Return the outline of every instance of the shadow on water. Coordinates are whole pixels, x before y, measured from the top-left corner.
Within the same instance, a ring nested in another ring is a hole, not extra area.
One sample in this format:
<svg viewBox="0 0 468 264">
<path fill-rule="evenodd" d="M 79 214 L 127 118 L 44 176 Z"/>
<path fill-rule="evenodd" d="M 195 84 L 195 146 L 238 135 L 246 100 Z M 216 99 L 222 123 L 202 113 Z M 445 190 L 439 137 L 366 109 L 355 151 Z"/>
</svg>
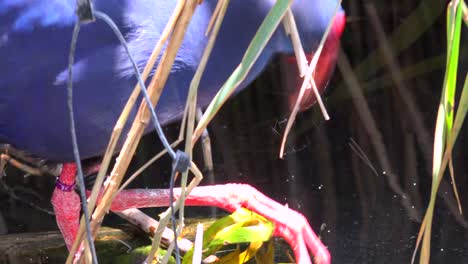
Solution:
<svg viewBox="0 0 468 264">
<path fill-rule="evenodd" d="M 363 116 L 355 97 L 343 80 L 343 64 L 337 69 L 325 95 L 325 102 L 331 116 L 331 121 L 324 122 L 318 108 L 314 107 L 300 115 L 289 138 L 284 159 L 278 159 L 279 148 L 287 117 L 286 100 L 281 89 L 280 65 L 276 60 L 254 84 L 229 102 L 210 127 L 214 154 L 215 183 L 240 182 L 249 183 L 273 198 L 303 213 L 316 231 L 321 230 L 321 236 L 328 247 L 335 263 L 409 263 L 414 247 L 422 216 L 427 205 L 431 187 L 432 142 L 436 113 L 443 80 L 445 60 L 445 5 L 428 0 L 426 15 L 417 17 L 410 32 L 427 23 L 432 24 L 416 41 L 400 52 L 393 46 L 393 62 L 403 75 L 402 79 L 395 78 L 392 62 L 385 59 L 385 54 L 377 54 L 375 61 L 367 62 L 367 76 L 361 64 L 382 43 L 372 13 L 374 7 L 386 37 L 398 29 L 404 20 L 424 4 L 407 1 L 375 1 L 353 1 L 344 4 L 348 20 L 342 43 L 343 55 L 353 68 L 372 119 Z M 448 177 L 445 178 L 439 192 L 432 231 L 433 235 L 431 259 L 433 263 L 468 263 L 468 221 L 459 215 Z M 4 192 L 0 192 L 0 231 L 12 233 L 56 230 L 53 216 L 12 199 Z M 6 177 L 5 181 L 25 200 L 34 201 L 37 206 L 50 209 L 49 198 L 53 188 L 53 180 L 34 177 Z M 467 154 L 467 133 L 462 131 L 454 153 L 454 165 L 463 208 L 467 211 L 468 166 L 463 161 Z M 169 163 L 167 158 L 154 166 L 135 182 L 134 186 L 168 187 Z M 155 141 L 151 136 L 141 148 L 133 167 L 144 162 L 154 149 Z M 468 50 L 462 39 L 460 72 L 466 74 Z M 211 212 L 198 209 L 188 209 L 187 214 L 195 216 Z M 172 125 L 165 130 L 175 138 L 178 125 Z M 201 151 L 196 149 L 196 157 L 201 156 Z M 426 63 L 427 67 L 417 68 Z"/>
</svg>

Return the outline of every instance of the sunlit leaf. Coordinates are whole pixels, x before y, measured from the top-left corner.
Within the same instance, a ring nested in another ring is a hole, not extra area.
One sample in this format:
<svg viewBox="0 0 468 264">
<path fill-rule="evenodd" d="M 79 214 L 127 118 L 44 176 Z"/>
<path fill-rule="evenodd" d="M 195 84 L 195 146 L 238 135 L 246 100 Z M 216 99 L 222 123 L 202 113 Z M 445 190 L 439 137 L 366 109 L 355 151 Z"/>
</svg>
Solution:
<svg viewBox="0 0 468 264">
<path fill-rule="evenodd" d="M 237 248 L 236 250 L 222 257 L 217 263 L 222 264 L 241 264 L 246 262 L 256 255 L 257 251 L 262 247 L 263 242 L 251 242 L 247 249 L 242 252 Z"/>
<path fill-rule="evenodd" d="M 224 246 L 232 244 L 247 243 L 256 243 L 244 252 L 239 251 L 237 255 L 243 254 L 243 258 L 247 257 L 251 258 L 261 245 L 262 242 L 270 239 L 272 235 L 274 227 L 272 223 L 263 217 L 242 207 L 230 215 L 220 219 L 214 223 L 204 232 L 203 247 L 203 256 L 205 257 L 215 253 Z M 183 263 L 191 263 L 193 252 L 191 249 L 184 257 Z M 234 254 L 229 257 L 235 259 Z"/>
</svg>

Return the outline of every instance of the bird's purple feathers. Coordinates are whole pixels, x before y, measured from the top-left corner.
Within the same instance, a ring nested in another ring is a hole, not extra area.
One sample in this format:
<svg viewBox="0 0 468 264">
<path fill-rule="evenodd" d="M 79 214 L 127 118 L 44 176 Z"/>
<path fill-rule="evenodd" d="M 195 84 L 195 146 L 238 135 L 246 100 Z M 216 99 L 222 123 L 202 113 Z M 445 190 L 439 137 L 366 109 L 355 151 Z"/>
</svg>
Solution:
<svg viewBox="0 0 468 264">
<path fill-rule="evenodd" d="M 60 161 L 73 160 L 72 156 L 66 100 L 67 61 L 72 29 L 75 19 L 75 0 L 2 0 L 0 4 L 0 102 L 0 140 L 44 158 Z M 79 148 L 84 158 L 99 155 L 104 151 L 115 122 L 135 84 L 134 73 L 122 47 L 110 29 L 100 21 L 83 26 L 77 49 L 74 68 L 74 100 Z M 256 30 L 275 0 L 232 1 L 200 86 L 200 105 L 206 105 L 239 63 Z M 95 0 L 95 8 L 108 14 L 113 18 L 126 37 L 130 50 L 142 70 L 177 1 L 137 0 Z M 217 0 L 206 0 L 198 7 L 178 55 L 157 110 L 163 125 L 176 119 L 182 114 L 189 84 L 198 64 L 207 40 L 204 34 Z M 336 1 L 296 0 L 293 7 L 301 37 L 305 40 L 304 47 L 308 50 L 314 49 L 333 14 Z M 274 54 L 293 52 L 290 42 L 281 26 L 241 87 L 244 87 L 260 73 Z"/>
</svg>

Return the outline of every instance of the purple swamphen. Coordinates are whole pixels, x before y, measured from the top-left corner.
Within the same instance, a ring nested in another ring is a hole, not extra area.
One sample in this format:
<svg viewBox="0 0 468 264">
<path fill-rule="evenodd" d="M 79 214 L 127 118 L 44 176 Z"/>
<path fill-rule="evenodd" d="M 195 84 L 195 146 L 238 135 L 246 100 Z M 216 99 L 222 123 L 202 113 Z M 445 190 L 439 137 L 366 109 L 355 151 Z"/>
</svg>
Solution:
<svg viewBox="0 0 468 264">
<path fill-rule="evenodd" d="M 75 10 L 75 0 L 1 0 L 0 8 L 0 141 L 38 157 L 57 162 L 71 162 L 73 157 L 66 100 L 67 64 L 72 29 L 76 19 Z M 132 68 L 123 48 L 111 31 L 102 21 L 82 26 L 76 53 L 73 76 L 75 117 L 79 148 L 82 158 L 96 157 L 104 153 L 115 122 L 136 82 Z M 244 0 L 231 2 L 199 88 L 199 105 L 206 106 L 238 64 L 260 24 L 275 1 L 271 0 Z M 140 68 L 144 67 L 175 6 L 178 1 L 136 0 L 95 0 L 94 8 L 108 14 L 117 24 L 125 36 L 131 52 Z M 201 58 L 207 39 L 204 35 L 217 1 L 205 0 L 197 9 L 187 32 L 156 110 L 163 125 L 179 119 L 183 111 L 189 85 Z M 292 9 L 303 45 L 308 54 L 315 50 L 333 15 L 337 1 L 295 0 Z M 314 76 L 319 89 L 324 89 L 334 68 L 340 37 L 344 27 L 344 14 L 341 9 L 337 14 Z M 297 238 L 293 227 L 277 222 L 275 234 L 282 235 L 293 232 L 285 239 L 293 246 L 299 245 L 294 250 L 299 263 L 310 263 L 307 247 L 320 259 L 325 262 L 329 260 L 328 254 L 319 241 L 309 241 L 308 235 L 315 237 L 307 223 L 306 237 Z M 293 55 L 292 43 L 281 25 L 273 36 L 244 82 L 240 85 L 239 90 L 247 86 L 264 68 L 273 56 L 278 54 Z M 75 215 L 68 215 L 69 220 L 57 219 L 68 245 L 73 242 L 77 222 Z M 62 182 L 74 184 L 74 165 L 66 165 L 61 173 L 73 176 L 61 178 Z M 310 92 L 300 105 L 302 109 L 311 106 L 316 99 Z M 290 102 L 296 98 L 297 90 L 291 90 Z M 276 215 L 258 211 L 275 221 Z M 202 204 L 206 200 L 190 202 L 190 196 L 187 204 Z M 233 211 L 236 205 L 224 205 L 225 209 Z M 112 210 L 123 210 L 117 204 Z M 219 202 L 207 202 L 220 207 Z M 150 206 L 146 203 L 132 206 Z"/>
</svg>

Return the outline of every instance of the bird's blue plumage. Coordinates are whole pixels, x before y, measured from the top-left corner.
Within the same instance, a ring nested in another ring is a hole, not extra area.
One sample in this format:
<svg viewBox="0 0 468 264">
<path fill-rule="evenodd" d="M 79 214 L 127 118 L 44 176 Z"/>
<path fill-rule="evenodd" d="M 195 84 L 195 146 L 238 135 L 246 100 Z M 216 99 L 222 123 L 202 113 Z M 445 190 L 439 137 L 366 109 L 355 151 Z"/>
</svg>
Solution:
<svg viewBox="0 0 468 264">
<path fill-rule="evenodd" d="M 74 14 L 75 0 L 1 0 L 0 8 L 0 140 L 38 156 L 52 160 L 64 161 L 73 160 L 66 103 L 67 62 L 72 29 L 76 18 Z M 83 158 L 99 155 L 104 151 L 115 122 L 135 84 L 134 73 L 122 47 L 110 29 L 99 21 L 82 27 L 76 53 L 74 69 L 74 101 L 79 148 Z M 206 105 L 238 64 L 245 50 L 262 20 L 275 1 L 271 0 L 232 1 L 200 86 L 200 105 Z M 178 1 L 142 0 L 95 0 L 95 8 L 108 14 L 115 21 L 126 37 L 132 54 L 142 69 Z M 207 40 L 204 34 L 217 1 L 206 0 L 198 7 L 176 60 L 157 109 L 158 114 L 163 124 L 173 121 L 182 113 L 189 84 L 198 64 Z M 293 9 L 305 48 L 310 50 L 316 47 L 332 14 L 337 1 L 296 0 Z M 275 53 L 292 53 L 292 47 L 281 26 L 241 87 L 254 80 Z"/>
</svg>

